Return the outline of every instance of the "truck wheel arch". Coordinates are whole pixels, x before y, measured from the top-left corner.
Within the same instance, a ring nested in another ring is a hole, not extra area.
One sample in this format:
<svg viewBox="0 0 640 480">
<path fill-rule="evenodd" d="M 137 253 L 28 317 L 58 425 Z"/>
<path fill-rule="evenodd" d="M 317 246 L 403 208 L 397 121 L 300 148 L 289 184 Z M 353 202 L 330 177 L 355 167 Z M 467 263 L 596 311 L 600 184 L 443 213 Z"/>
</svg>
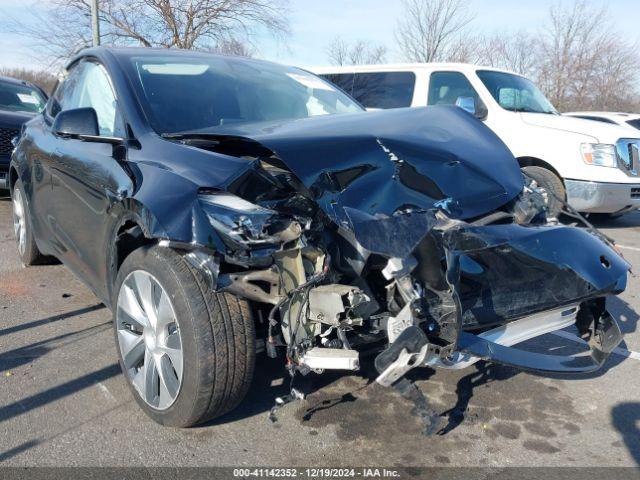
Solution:
<svg viewBox="0 0 640 480">
<path fill-rule="evenodd" d="M 551 165 L 543 160 L 535 157 L 518 157 L 517 160 L 521 168 L 528 166 L 536 166 L 544 168 L 552 172 L 564 183 L 564 179 L 562 175 Z"/>
</svg>

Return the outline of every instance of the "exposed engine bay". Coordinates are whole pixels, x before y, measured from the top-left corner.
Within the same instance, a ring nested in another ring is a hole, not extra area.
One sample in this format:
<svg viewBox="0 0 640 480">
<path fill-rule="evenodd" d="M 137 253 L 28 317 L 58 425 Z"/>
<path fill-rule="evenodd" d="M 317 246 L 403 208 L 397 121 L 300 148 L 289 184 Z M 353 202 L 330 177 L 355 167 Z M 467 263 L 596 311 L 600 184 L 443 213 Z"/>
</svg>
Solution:
<svg viewBox="0 0 640 480">
<path fill-rule="evenodd" d="M 508 150 L 489 130 L 463 111 L 445 107 L 434 117 L 448 125 L 447 130 L 434 127 L 406 128 L 408 115 L 424 122 L 426 113 L 403 113 L 403 124 L 395 126 L 393 112 L 367 114 L 367 120 L 343 129 L 349 117 L 247 128 L 231 126 L 223 131 L 174 134 L 169 140 L 246 161 L 223 187 L 199 190 L 199 205 L 218 236 L 207 235 L 207 248 L 215 255 L 190 254 L 195 265 L 207 267 L 216 288 L 251 300 L 262 321 L 266 353 L 274 358 L 280 349 L 286 352 L 286 364 L 292 373 L 321 373 L 326 370 L 359 370 L 362 351 L 376 348 L 377 382 L 388 387 L 418 365 L 460 369 L 482 358 L 521 368 L 548 372 L 579 373 L 597 370 L 623 336 L 605 307 L 605 296 L 624 291 L 629 265 L 595 229 L 562 226 L 546 215 L 546 192 L 524 176 Z M 574 323 L 591 347 L 590 355 L 563 357 L 514 350 L 513 344 Z"/>
</svg>

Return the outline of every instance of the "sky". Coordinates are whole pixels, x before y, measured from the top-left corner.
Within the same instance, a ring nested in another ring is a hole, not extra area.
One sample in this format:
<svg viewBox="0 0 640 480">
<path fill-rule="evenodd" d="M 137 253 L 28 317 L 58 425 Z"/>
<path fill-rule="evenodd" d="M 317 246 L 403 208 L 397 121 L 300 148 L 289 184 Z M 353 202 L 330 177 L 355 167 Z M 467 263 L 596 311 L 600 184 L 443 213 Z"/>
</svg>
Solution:
<svg viewBox="0 0 640 480">
<path fill-rule="evenodd" d="M 276 41 L 260 34 L 254 41 L 258 49 L 258 57 L 283 63 L 305 67 L 327 64 L 326 47 L 338 36 L 349 43 L 359 39 L 385 45 L 388 49 L 387 61 L 391 62 L 403 60 L 401 53 L 395 47 L 394 31 L 402 12 L 401 0 L 291 0 L 290 21 L 292 34 L 285 41 Z M 557 4 L 559 0 L 468 0 L 469 10 L 477 15 L 472 27 L 483 33 L 504 32 L 522 29 L 534 31 L 545 22 L 550 6 Z M 24 18 L 30 9 L 39 9 L 49 0 L 0 0 L 0 66 L 35 68 L 42 67 L 43 63 L 34 57 L 24 39 L 17 35 L 9 33 L 1 20 L 8 17 Z M 610 16 L 622 36 L 633 41 L 640 40 L 640 0 L 587 0 L 595 7 L 608 6 Z M 564 0 L 563 4 L 568 5 L 570 1 Z"/>
</svg>

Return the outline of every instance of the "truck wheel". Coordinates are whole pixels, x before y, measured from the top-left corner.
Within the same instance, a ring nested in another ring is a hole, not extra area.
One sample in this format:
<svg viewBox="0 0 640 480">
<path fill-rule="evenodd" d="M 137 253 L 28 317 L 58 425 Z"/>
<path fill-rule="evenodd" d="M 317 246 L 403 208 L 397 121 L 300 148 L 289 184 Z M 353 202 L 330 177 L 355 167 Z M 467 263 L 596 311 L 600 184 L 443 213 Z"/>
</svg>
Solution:
<svg viewBox="0 0 640 480">
<path fill-rule="evenodd" d="M 557 218 L 562 209 L 562 202 L 557 199 L 566 200 L 566 193 L 563 182 L 559 177 L 549 170 L 545 168 L 537 166 L 528 166 L 522 167 L 522 171 L 537 182 L 539 186 L 545 189 L 548 193 L 548 207 L 549 209 L 548 216 Z"/>
<path fill-rule="evenodd" d="M 14 232 L 20 258 L 24 266 L 31 266 L 42 262 L 45 258 L 38 249 L 33 233 L 32 224 L 27 202 L 21 180 L 17 179 L 12 191 L 12 204 Z"/>
<path fill-rule="evenodd" d="M 234 409 L 245 396 L 252 381 L 255 359 L 255 334 L 253 318 L 247 302 L 231 294 L 211 291 L 200 273 L 192 269 L 178 253 L 168 248 L 152 246 L 139 248 L 126 258 L 117 276 L 113 300 L 114 326 L 119 362 L 131 390 L 138 404 L 155 421 L 166 426 L 187 427 L 204 422 Z"/>
</svg>

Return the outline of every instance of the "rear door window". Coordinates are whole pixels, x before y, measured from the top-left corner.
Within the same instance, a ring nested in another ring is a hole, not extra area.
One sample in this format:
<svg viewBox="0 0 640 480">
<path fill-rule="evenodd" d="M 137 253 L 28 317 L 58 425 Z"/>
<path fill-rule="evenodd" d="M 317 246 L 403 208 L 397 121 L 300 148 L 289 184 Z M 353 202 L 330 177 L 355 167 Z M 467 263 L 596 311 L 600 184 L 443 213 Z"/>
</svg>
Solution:
<svg viewBox="0 0 640 480">
<path fill-rule="evenodd" d="M 353 90 L 354 73 L 342 73 L 340 74 L 329 74 L 319 75 L 335 85 L 345 92 L 351 95 Z"/>
<path fill-rule="evenodd" d="M 414 72 L 363 72 L 361 73 L 333 74 L 324 74 L 324 78 L 332 82 L 361 103 L 364 107 L 374 109 L 384 109 L 410 107 L 412 102 L 416 80 Z"/>
<path fill-rule="evenodd" d="M 415 85 L 415 74 L 412 72 L 373 72 L 371 73 L 355 73 L 354 78 L 352 96 L 367 108 L 384 109 L 410 107 L 412 102 Z"/>
</svg>

